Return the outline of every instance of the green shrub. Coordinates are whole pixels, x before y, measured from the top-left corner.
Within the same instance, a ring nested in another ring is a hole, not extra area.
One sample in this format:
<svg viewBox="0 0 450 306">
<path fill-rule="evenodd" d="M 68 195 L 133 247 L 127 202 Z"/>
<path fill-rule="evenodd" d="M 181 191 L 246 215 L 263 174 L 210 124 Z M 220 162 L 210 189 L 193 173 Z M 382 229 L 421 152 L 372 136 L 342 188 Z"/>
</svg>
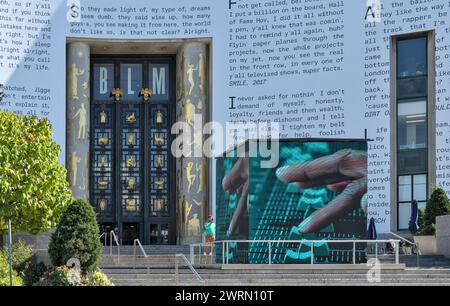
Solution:
<svg viewBox="0 0 450 306">
<path fill-rule="evenodd" d="M 446 215 L 450 213 L 450 203 L 445 191 L 440 188 L 436 188 L 431 195 L 430 199 L 428 200 L 426 206 L 424 214 L 419 209 L 419 235 L 435 235 L 435 225 L 437 216 Z"/>
<path fill-rule="evenodd" d="M 31 262 L 33 255 L 33 250 L 31 246 L 25 244 L 24 240 L 20 240 L 13 244 L 11 249 L 12 253 L 12 261 L 13 269 L 20 275 L 23 273 L 27 265 Z M 4 258 L 8 258 L 8 252 L 9 254 L 7 247 L 2 251 Z"/>
<path fill-rule="evenodd" d="M 45 272 L 38 282 L 33 285 L 38 286 L 78 286 L 82 285 L 81 278 L 80 274 L 78 273 L 76 269 L 72 269 L 66 266 L 61 266 L 59 267 L 54 267 L 49 271 Z"/>
<path fill-rule="evenodd" d="M 10 284 L 9 271 L 9 266 L 7 258 L 1 253 L 0 256 L 0 286 L 9 286 Z M 21 286 L 22 284 L 22 279 L 18 276 L 16 271 L 13 271 L 13 285 L 16 286 Z"/>
<path fill-rule="evenodd" d="M 27 266 L 23 274 L 23 282 L 25 286 L 31 286 L 38 282 L 44 274 L 46 272 L 48 272 L 48 267 L 42 262 L 37 263 L 31 262 L 27 265 Z"/>
<path fill-rule="evenodd" d="M 49 246 L 49 254 L 53 265 L 58 266 L 65 265 L 69 259 L 75 258 L 79 260 L 82 272 L 84 274 L 95 271 L 102 252 L 102 245 L 99 239 L 99 230 L 96 219 L 95 213 L 91 205 L 84 200 L 78 199 L 71 204 L 63 214 L 57 226 L 56 230 L 53 234 Z"/>
<path fill-rule="evenodd" d="M 86 286 L 113 286 L 113 285 L 106 275 L 103 273 L 99 271 L 96 271 L 86 276 L 85 283 Z"/>
</svg>

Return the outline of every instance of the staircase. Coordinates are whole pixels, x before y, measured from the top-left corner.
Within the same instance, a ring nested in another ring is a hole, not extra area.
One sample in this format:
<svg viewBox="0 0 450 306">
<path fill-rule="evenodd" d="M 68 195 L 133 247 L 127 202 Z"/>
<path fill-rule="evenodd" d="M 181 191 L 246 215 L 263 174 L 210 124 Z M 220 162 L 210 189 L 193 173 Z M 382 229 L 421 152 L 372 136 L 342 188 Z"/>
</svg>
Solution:
<svg viewBox="0 0 450 306">
<path fill-rule="evenodd" d="M 183 261 L 178 257 L 179 269 L 179 283 L 175 282 L 175 254 L 182 253 L 189 259 L 189 246 L 143 246 L 149 257 L 141 256 L 140 249 L 136 249 L 137 254 L 135 263 L 133 255 L 133 247 L 121 246 L 119 261 L 117 255 L 117 249 L 113 247 L 113 256 L 109 252 L 109 248 L 105 248 L 100 264 L 102 270 L 116 286 L 156 286 L 160 285 L 169 286 L 179 285 L 186 286 L 196 286 L 200 285 L 217 286 L 281 286 L 350 285 L 450 285 L 450 260 L 440 256 L 420 256 L 420 268 L 416 267 L 416 257 L 400 255 L 400 263 L 406 263 L 407 269 L 387 270 L 382 270 L 380 276 L 381 282 L 369 282 L 367 278 L 367 270 L 331 270 L 327 269 L 315 270 L 277 270 L 273 269 L 255 270 L 248 269 L 242 270 L 222 270 L 219 265 L 205 265 L 195 268 L 205 282 L 199 282 Z M 379 255 L 380 262 L 394 262 L 394 255 Z M 136 262 L 136 269 L 132 268 Z"/>
<path fill-rule="evenodd" d="M 178 284 L 175 282 L 174 269 L 151 269 L 150 274 L 146 274 L 146 269 L 127 269 L 102 269 L 116 286 L 172 286 L 176 285 L 183 286 L 197 286 L 201 285 L 216 286 L 299 286 L 334 285 L 332 286 L 347 285 L 444 285 L 450 286 L 450 270 L 436 269 L 414 269 L 382 271 L 380 277 L 381 282 L 377 283 L 367 281 L 367 270 L 245 270 L 223 270 L 215 268 L 204 269 L 197 269 L 197 271 L 205 281 L 204 283 L 197 281 L 189 269 L 179 269 L 179 280 Z"/>
<path fill-rule="evenodd" d="M 148 255 L 173 255 L 182 253 L 188 256 L 190 252 L 190 245 L 144 245 L 143 247 L 145 251 Z M 133 247 L 131 244 L 130 246 L 126 245 L 126 246 L 122 245 L 120 248 L 120 255 L 133 255 Z M 110 255 L 110 248 L 111 247 L 107 246 L 103 248 L 103 255 Z M 112 250 L 113 254 L 117 255 L 117 247 L 113 245 Z M 136 254 L 142 255 L 141 251 L 140 251 L 139 247 L 136 247 Z"/>
</svg>

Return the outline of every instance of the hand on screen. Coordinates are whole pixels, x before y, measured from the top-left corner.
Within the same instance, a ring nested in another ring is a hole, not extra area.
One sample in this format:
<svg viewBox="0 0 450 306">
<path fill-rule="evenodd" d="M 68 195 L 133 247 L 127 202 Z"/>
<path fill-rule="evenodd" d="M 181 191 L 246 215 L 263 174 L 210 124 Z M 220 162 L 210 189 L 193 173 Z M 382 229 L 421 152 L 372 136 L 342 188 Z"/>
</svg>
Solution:
<svg viewBox="0 0 450 306">
<path fill-rule="evenodd" d="M 341 193 L 324 207 L 316 211 L 302 222 L 299 226 L 300 231 L 305 234 L 319 231 L 324 228 L 335 220 L 361 206 L 362 200 L 367 191 L 367 154 L 363 151 L 357 151 L 349 149 L 344 149 L 330 155 L 318 158 L 314 160 L 307 162 L 279 168 L 276 173 L 278 178 L 283 181 L 289 183 L 294 182 L 301 188 L 317 187 L 326 185 L 330 190 Z"/>
<path fill-rule="evenodd" d="M 235 232 L 245 209 L 247 209 L 247 202 L 249 190 L 249 169 L 248 158 L 239 158 L 231 170 L 223 180 L 222 182 L 223 190 L 229 194 L 236 194 L 240 195 L 239 201 L 230 223 L 227 233 L 227 236 L 229 236 Z"/>
</svg>

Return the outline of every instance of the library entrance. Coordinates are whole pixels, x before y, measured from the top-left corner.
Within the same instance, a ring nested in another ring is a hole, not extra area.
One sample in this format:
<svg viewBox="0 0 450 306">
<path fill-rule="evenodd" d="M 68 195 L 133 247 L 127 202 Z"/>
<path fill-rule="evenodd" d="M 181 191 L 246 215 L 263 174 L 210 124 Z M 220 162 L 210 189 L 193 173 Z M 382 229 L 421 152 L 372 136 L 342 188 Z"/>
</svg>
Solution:
<svg viewBox="0 0 450 306">
<path fill-rule="evenodd" d="M 144 244 L 176 244 L 175 163 L 170 151 L 171 138 L 170 129 L 175 119 L 175 57 L 142 57 L 107 57 L 91 56 L 91 71 L 90 144 L 90 199 L 96 210 L 101 229 L 114 229 L 118 234 L 121 244 L 130 245 L 137 238 Z"/>
</svg>

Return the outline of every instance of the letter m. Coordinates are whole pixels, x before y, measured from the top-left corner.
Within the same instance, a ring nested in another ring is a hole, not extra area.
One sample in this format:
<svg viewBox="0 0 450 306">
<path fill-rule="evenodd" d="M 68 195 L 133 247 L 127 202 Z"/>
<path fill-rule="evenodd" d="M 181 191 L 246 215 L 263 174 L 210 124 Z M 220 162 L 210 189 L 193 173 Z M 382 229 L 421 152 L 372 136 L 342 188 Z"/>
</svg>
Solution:
<svg viewBox="0 0 450 306">
<path fill-rule="evenodd" d="M 152 86 L 153 94 L 160 95 L 165 95 L 166 93 L 166 68 L 164 67 L 153 67 L 152 72 L 153 78 L 152 82 Z"/>
</svg>

